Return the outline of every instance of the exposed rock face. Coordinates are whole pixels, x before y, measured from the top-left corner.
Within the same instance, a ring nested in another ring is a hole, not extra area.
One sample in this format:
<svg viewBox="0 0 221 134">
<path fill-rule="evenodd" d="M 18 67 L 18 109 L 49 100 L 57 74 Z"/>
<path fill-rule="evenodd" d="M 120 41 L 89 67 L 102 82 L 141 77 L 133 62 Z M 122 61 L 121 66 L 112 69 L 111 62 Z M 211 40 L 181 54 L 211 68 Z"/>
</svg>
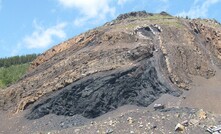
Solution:
<svg viewBox="0 0 221 134">
<path fill-rule="evenodd" d="M 121 15 L 115 20 L 100 27 L 77 36 L 56 46 L 46 52 L 40 56 L 33 62 L 29 72 L 16 84 L 11 86 L 0 94 L 0 109 L 22 111 L 29 107 L 32 111 L 27 117 L 31 119 L 39 118 L 47 114 L 51 113 L 70 116 L 76 114 L 81 114 L 86 117 L 91 118 L 96 117 L 126 104 L 130 104 L 142 106 L 147 106 L 163 94 L 168 93 L 178 96 L 181 92 L 178 88 L 183 89 L 188 89 L 192 81 L 192 76 L 199 76 L 207 78 L 212 78 L 215 74 L 215 66 L 221 67 L 221 29 L 220 24 L 206 20 L 188 20 L 173 17 L 164 12 L 160 14 L 152 14 L 144 12 L 133 12 L 127 14 Z"/>
<path fill-rule="evenodd" d="M 75 46 L 76 48 L 74 49 L 78 49 L 79 46 L 86 44 L 93 39 L 95 33 L 92 33 L 88 34 L 82 34 L 72 39 L 70 39 L 56 46 L 55 46 L 44 53 L 38 57 L 37 58 L 36 60 L 32 62 L 30 69 L 31 70 L 35 69 L 38 66 L 44 62 L 48 61 L 50 59 L 57 54 L 68 49 L 74 44 L 80 44 Z"/>
<path fill-rule="evenodd" d="M 153 14 L 152 13 L 148 13 L 145 11 L 140 11 L 136 12 L 132 12 L 119 15 L 116 20 L 122 20 L 133 17 L 144 17 L 153 16 Z"/>
<path fill-rule="evenodd" d="M 81 114 L 85 117 L 89 118 L 93 118 L 115 109 L 120 106 L 127 104 L 142 106 L 148 106 L 152 102 L 158 98 L 159 98 L 161 94 L 170 93 L 174 95 L 178 95 L 173 92 L 160 82 L 155 68 L 148 60 L 141 61 L 141 65 L 135 66 L 126 70 L 118 71 L 112 71 L 104 76 L 103 75 L 93 76 L 90 78 L 70 85 L 63 89 L 63 91 L 54 97 L 48 99 L 42 103 L 34 107 L 33 111 L 28 117 L 29 119 L 33 119 L 41 117 L 49 113 L 53 113 L 59 115 L 64 115 L 71 116 L 77 114 Z"/>
</svg>

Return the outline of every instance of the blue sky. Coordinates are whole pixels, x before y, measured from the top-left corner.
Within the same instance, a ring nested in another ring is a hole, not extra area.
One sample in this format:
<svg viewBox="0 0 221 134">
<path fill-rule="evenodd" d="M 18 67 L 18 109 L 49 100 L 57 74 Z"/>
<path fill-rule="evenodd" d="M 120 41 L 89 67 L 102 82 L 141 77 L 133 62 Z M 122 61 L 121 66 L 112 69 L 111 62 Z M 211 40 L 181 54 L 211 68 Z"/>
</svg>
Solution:
<svg viewBox="0 0 221 134">
<path fill-rule="evenodd" d="M 199 17 L 206 18 L 214 18 L 220 22 L 221 22 L 221 0 L 0 0 L 0 57 L 7 57 L 17 55 L 36 53 L 41 53 L 55 45 L 70 38 L 95 27 L 103 25 L 106 22 L 116 18 L 119 14 L 134 11 L 146 10 L 148 12 L 152 12 L 154 13 L 164 11 L 177 16 L 189 16 L 193 18 Z"/>
</svg>

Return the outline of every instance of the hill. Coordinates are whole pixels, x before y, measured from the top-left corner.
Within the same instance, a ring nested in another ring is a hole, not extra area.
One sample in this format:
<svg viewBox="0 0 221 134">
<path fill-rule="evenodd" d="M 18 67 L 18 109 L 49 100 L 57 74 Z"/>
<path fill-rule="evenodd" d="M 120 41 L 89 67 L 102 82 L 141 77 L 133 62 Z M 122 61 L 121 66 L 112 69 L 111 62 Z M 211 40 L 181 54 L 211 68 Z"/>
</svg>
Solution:
<svg viewBox="0 0 221 134">
<path fill-rule="evenodd" d="M 36 58 L 31 64 L 29 71 L 19 81 L 0 93 L 0 110 L 4 111 L 4 114 L 10 115 L 12 111 L 18 115 L 13 119 L 20 123 L 18 132 L 24 133 L 35 132 L 40 130 L 49 131 L 56 129 L 72 127 L 82 133 L 90 132 L 89 126 L 77 128 L 78 126 L 84 124 L 88 121 L 102 122 L 100 126 L 96 124 L 91 123 L 98 128 L 101 133 L 104 131 L 102 126 L 110 116 L 111 119 L 117 118 L 120 123 L 124 125 L 122 117 L 128 117 L 127 121 L 132 125 L 130 114 L 137 120 L 146 112 L 148 113 L 148 118 L 157 115 L 163 112 L 171 116 L 175 113 L 186 114 L 179 120 L 168 120 L 167 125 L 164 124 L 161 116 L 159 120 L 155 120 L 157 124 L 165 125 L 166 128 L 162 130 L 157 128 L 153 123 L 148 132 L 158 133 L 163 132 L 168 133 L 175 130 L 170 126 L 173 126 L 175 121 L 188 120 L 193 119 L 200 123 L 194 127 L 190 127 L 187 132 L 203 133 L 206 130 L 198 125 L 202 123 L 207 127 L 210 125 L 217 125 L 220 116 L 221 110 L 217 102 L 221 102 L 221 91 L 216 87 L 220 87 L 221 73 L 221 27 L 220 23 L 214 20 L 204 19 L 188 19 L 172 16 L 165 12 L 155 14 L 142 11 L 138 12 L 133 12 L 120 15 L 115 20 L 108 22 L 102 26 L 88 31 L 61 43 L 55 46 Z M 167 110 L 147 112 L 156 103 L 161 103 L 165 105 Z M 214 119 L 212 123 L 204 118 L 212 119 L 213 115 L 200 110 L 202 108 L 207 111 L 215 112 Z M 129 133 L 126 125 L 125 128 L 118 128 L 117 133 Z M 107 131 L 105 126 L 106 133 L 112 133 L 116 129 Z M 139 130 L 139 126 L 130 126 L 134 129 Z M 112 115 L 116 109 L 122 116 L 117 113 Z M 54 123 L 44 124 L 46 121 Z M 55 133 L 62 133 L 62 131 L 55 131 Z M 34 122 L 38 124 L 29 126 Z M 8 129 L 3 129 L 7 132 L 11 131 Z M 67 129 L 65 133 L 72 132 Z M 144 111 L 138 110 L 144 108 Z M 144 122 L 148 124 L 147 119 Z M 14 123 L 18 128 L 18 124 Z M 208 81 L 211 85 L 207 84 Z"/>
</svg>

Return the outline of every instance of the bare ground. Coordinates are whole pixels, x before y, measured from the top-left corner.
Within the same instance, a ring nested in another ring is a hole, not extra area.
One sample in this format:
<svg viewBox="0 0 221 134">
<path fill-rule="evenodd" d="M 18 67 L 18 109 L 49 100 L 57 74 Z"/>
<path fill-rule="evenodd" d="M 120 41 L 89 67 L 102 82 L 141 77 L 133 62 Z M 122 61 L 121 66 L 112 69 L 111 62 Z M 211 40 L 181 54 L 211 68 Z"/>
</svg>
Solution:
<svg viewBox="0 0 221 134">
<path fill-rule="evenodd" d="M 189 91 L 184 93 L 183 96 L 186 96 L 186 99 L 182 101 L 181 105 L 182 107 L 186 107 L 201 108 L 207 111 L 211 111 L 215 113 L 221 114 L 221 104 L 220 106 L 221 98 L 221 71 L 218 69 L 216 69 L 216 75 L 213 77 L 209 79 L 207 79 L 200 77 L 195 77 L 193 80 L 194 85 L 192 85 L 192 89 Z"/>
</svg>

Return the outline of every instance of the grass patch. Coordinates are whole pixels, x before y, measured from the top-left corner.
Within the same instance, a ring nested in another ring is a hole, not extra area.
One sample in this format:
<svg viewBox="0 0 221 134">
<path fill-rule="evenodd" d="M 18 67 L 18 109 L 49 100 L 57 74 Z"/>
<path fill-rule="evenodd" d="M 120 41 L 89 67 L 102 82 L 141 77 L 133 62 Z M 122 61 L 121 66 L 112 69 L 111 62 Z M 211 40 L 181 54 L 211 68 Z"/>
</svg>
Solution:
<svg viewBox="0 0 221 134">
<path fill-rule="evenodd" d="M 1 89 L 5 88 L 10 85 L 13 84 L 19 80 L 26 72 L 29 66 L 29 64 L 27 63 L 23 64 L 17 65 L 13 65 L 9 67 L 1 67 L 0 70 L 0 87 Z"/>
<path fill-rule="evenodd" d="M 157 15 L 152 15 L 154 16 L 149 16 L 146 18 L 144 19 L 147 20 L 153 20 L 166 19 L 175 19 L 173 18 L 175 17 L 171 16 Z"/>
<path fill-rule="evenodd" d="M 118 25 L 117 28 L 122 28 L 133 29 L 138 26 L 141 25 L 145 24 L 149 25 L 147 24 L 155 24 L 169 26 L 178 28 L 182 28 L 184 27 L 175 17 L 171 16 L 157 15 L 152 15 L 154 16 L 149 16 L 145 18 L 140 18 L 138 16 L 138 18 L 133 17 L 128 19 L 129 20 L 133 20 L 138 19 L 138 20 L 140 19 L 140 23 L 141 22 L 139 25 L 139 22 L 135 22 L 129 23 L 125 25 Z"/>
<path fill-rule="evenodd" d="M 180 28 L 184 27 L 180 22 L 176 21 L 161 21 L 159 22 L 158 23 L 158 24 L 170 26 L 178 28 Z"/>
<path fill-rule="evenodd" d="M 138 26 L 140 26 L 138 24 L 130 23 L 126 25 L 117 25 L 116 28 L 119 29 L 123 29 L 121 28 L 126 29 L 124 28 L 129 29 L 133 29 Z"/>
<path fill-rule="evenodd" d="M 185 26 L 183 25 L 177 20 L 154 20 L 149 23 L 150 24 L 155 24 L 169 26 L 171 27 L 182 28 Z M 121 25 L 116 28 L 122 28 L 133 29 L 138 26 L 140 25 L 135 23 L 131 23 L 133 24 Z M 141 25 L 143 25 L 142 23 Z"/>
</svg>

